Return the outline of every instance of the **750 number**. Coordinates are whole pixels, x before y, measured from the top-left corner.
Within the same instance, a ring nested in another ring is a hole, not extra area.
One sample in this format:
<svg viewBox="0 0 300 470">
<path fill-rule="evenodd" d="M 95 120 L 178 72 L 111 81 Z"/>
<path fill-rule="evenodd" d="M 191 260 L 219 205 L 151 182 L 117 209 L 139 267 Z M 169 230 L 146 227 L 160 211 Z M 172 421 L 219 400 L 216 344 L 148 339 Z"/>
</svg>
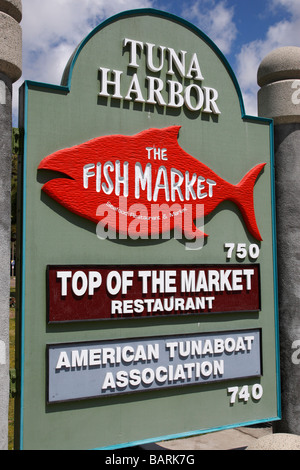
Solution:
<svg viewBox="0 0 300 470">
<path fill-rule="evenodd" d="M 252 259 L 257 259 L 259 255 L 260 251 L 259 245 L 255 244 L 250 244 L 248 248 L 246 243 L 225 243 L 224 246 L 225 250 L 227 250 L 227 259 L 231 259 L 233 255 L 234 251 L 235 253 L 237 258 L 242 260 L 246 258 L 247 254 Z"/>
</svg>

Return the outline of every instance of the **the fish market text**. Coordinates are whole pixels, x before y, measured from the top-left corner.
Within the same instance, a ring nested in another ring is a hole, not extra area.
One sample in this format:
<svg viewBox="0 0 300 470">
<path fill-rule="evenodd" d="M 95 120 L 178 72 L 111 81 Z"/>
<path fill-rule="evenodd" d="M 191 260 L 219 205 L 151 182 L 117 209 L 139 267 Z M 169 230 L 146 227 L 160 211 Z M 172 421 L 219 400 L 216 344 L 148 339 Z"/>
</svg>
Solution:
<svg viewBox="0 0 300 470">
<path fill-rule="evenodd" d="M 140 199 L 142 191 L 146 191 L 148 201 L 157 201 L 162 191 L 164 200 L 168 202 L 196 200 L 201 200 L 208 197 L 212 199 L 216 182 L 194 173 L 191 176 L 188 170 L 184 174 L 179 170 L 175 168 L 168 169 L 163 165 L 158 168 L 156 178 L 153 177 L 152 167 L 152 163 L 148 162 L 143 170 L 141 163 L 136 162 L 134 167 L 135 189 L 135 199 Z M 116 196 L 121 196 L 128 197 L 129 193 L 129 177 L 130 165 L 127 161 L 123 163 L 119 161 L 113 162 L 107 160 L 104 164 L 100 163 L 90 163 L 83 166 L 83 185 L 84 189 L 88 189 L 92 183 L 96 192 L 103 192 L 109 196 L 114 192 Z M 114 178 L 110 175 L 114 172 Z"/>
</svg>

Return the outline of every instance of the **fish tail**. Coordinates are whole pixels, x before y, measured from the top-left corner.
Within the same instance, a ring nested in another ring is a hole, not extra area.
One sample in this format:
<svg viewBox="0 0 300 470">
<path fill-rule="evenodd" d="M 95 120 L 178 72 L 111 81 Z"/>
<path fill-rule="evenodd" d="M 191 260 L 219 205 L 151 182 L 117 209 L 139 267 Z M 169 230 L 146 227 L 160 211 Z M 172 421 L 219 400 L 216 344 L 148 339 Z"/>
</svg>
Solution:
<svg viewBox="0 0 300 470">
<path fill-rule="evenodd" d="M 256 221 L 255 213 L 254 208 L 254 202 L 253 198 L 254 186 L 259 175 L 266 164 L 267 163 L 261 163 L 254 167 L 247 173 L 236 187 L 238 191 L 237 197 L 235 201 L 242 213 L 244 220 L 249 231 L 257 240 L 262 241 L 262 238 L 259 231 Z"/>
</svg>

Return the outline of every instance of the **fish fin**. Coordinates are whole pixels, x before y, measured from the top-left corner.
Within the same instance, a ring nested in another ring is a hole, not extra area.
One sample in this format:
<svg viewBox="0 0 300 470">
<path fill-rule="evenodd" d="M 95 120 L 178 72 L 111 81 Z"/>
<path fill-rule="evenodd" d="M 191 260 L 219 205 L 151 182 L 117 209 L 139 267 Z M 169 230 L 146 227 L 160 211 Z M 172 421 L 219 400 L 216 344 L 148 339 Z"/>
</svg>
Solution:
<svg viewBox="0 0 300 470">
<path fill-rule="evenodd" d="M 236 187 L 238 191 L 237 197 L 234 202 L 237 204 L 242 214 L 247 227 L 249 231 L 257 240 L 262 241 L 262 238 L 259 231 L 256 221 L 255 213 L 254 208 L 254 202 L 253 198 L 254 186 L 256 182 L 259 175 L 266 164 L 267 163 L 261 163 L 256 166 L 249 171 L 240 182 Z"/>
<path fill-rule="evenodd" d="M 194 227 L 190 229 L 184 228 L 183 232 L 182 232 L 186 239 L 187 238 L 189 240 L 199 239 L 208 237 L 208 234 L 197 228 L 197 227 L 194 223 Z"/>
<path fill-rule="evenodd" d="M 205 238 L 209 236 L 203 231 L 204 225 L 204 206 L 199 205 L 200 209 L 198 209 L 198 213 L 196 215 L 196 221 L 193 215 L 193 211 L 192 206 L 189 206 L 179 219 L 179 221 L 174 223 L 174 228 L 180 233 L 188 240 L 197 240 Z M 199 226 L 196 225 L 197 221 Z"/>
</svg>

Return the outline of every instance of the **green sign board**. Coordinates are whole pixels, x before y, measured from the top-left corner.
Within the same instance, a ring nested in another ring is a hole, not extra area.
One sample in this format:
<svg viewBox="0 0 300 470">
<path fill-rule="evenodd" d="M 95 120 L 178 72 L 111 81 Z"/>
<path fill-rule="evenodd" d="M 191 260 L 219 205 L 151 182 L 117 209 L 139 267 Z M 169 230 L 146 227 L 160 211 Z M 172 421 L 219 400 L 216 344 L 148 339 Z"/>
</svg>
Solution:
<svg viewBox="0 0 300 470">
<path fill-rule="evenodd" d="M 154 10 L 136 10 L 117 15 L 98 26 L 77 48 L 66 67 L 61 86 L 26 81 L 21 90 L 20 127 L 24 127 L 24 144 L 19 281 L 19 374 L 20 382 L 18 442 L 21 449 L 96 449 L 119 448 L 249 424 L 273 421 L 280 417 L 277 341 L 276 256 L 274 226 L 272 122 L 266 119 L 246 116 L 238 83 L 227 61 L 211 40 L 195 27 L 179 18 Z"/>
</svg>

